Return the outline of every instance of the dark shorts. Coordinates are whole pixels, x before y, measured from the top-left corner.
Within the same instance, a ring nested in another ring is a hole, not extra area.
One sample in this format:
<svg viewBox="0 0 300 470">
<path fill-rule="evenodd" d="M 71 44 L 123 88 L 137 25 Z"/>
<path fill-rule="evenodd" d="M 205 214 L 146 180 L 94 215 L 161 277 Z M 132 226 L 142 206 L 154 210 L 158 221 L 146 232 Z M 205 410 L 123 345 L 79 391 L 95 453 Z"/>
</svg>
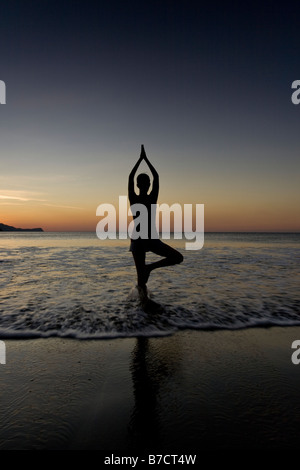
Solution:
<svg viewBox="0 0 300 470">
<path fill-rule="evenodd" d="M 168 246 L 159 239 L 139 239 L 133 240 L 132 238 L 129 250 L 130 251 L 134 253 L 141 252 L 146 252 L 151 251 L 155 252 L 166 246 Z"/>
</svg>

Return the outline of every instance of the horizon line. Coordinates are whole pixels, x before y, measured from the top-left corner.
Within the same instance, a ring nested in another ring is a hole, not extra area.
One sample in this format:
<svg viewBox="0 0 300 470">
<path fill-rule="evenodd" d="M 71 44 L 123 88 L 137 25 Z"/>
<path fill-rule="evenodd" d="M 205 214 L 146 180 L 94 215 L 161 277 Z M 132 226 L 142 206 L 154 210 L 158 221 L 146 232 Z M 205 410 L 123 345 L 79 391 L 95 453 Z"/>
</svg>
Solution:
<svg viewBox="0 0 300 470">
<path fill-rule="evenodd" d="M 285 234 L 283 233 L 292 234 L 300 234 L 300 229 L 299 231 L 291 230 L 219 230 L 215 231 L 204 231 L 204 234 L 215 233 L 266 233 L 273 234 L 271 233 L 278 234 L 278 233 Z M 96 230 L 45 230 L 44 228 L 42 232 L 38 232 L 39 234 L 46 233 L 96 233 Z M 11 230 L 13 231 L 8 231 L 0 231 L 0 233 L 22 233 L 24 230 L 17 231 Z M 184 232 L 170 232 L 170 235 L 174 235 L 175 233 L 183 235 L 186 233 Z M 116 232 L 116 235 L 128 233 L 126 232 Z M 191 231 L 187 233 L 203 233 L 199 232 Z M 159 235 L 162 235 L 167 232 L 159 232 Z M 30 232 L 30 229 L 25 229 L 26 233 Z M 112 232 L 106 232 L 109 233 L 114 233 Z"/>
</svg>

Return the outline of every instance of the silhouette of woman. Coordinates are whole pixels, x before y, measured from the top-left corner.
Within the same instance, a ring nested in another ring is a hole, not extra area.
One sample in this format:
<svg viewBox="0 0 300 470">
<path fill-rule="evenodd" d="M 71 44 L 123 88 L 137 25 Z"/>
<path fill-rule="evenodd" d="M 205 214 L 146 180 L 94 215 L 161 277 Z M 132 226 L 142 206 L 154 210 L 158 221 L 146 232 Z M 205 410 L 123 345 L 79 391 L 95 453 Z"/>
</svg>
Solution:
<svg viewBox="0 0 300 470">
<path fill-rule="evenodd" d="M 178 251 L 159 240 L 155 227 L 155 211 L 151 209 L 151 205 L 155 205 L 157 201 L 159 189 L 159 175 L 147 157 L 142 144 L 140 157 L 130 173 L 128 183 L 128 194 L 131 207 L 135 204 L 142 204 L 146 207 L 148 216 L 148 237 L 143 239 L 140 235 L 137 239 L 131 239 L 130 251 L 131 251 L 134 259 L 137 272 L 137 278 L 138 286 L 146 292 L 146 285 L 151 271 L 158 268 L 178 264 L 183 261 L 183 256 Z M 150 179 L 147 174 L 142 173 L 137 176 L 137 186 L 140 194 L 136 194 L 134 188 L 134 178 L 140 164 L 144 159 L 152 174 L 153 178 L 152 191 L 148 194 L 150 186 Z M 160 260 L 146 265 L 146 252 L 150 251 L 164 258 Z M 133 219 L 137 219 L 137 215 L 133 215 Z M 156 233 L 156 237 L 152 236 Z"/>
</svg>

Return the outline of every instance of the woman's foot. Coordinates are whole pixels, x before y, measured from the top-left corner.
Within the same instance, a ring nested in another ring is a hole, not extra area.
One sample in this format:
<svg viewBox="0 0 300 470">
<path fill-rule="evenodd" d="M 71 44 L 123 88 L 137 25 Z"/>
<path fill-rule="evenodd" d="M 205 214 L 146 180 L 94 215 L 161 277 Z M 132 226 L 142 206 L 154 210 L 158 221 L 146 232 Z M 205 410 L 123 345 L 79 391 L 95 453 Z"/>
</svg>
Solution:
<svg viewBox="0 0 300 470">
<path fill-rule="evenodd" d="M 141 301 L 141 302 L 145 302 L 148 298 L 148 294 L 146 285 L 145 284 L 143 285 L 137 285 L 138 294 Z"/>
</svg>

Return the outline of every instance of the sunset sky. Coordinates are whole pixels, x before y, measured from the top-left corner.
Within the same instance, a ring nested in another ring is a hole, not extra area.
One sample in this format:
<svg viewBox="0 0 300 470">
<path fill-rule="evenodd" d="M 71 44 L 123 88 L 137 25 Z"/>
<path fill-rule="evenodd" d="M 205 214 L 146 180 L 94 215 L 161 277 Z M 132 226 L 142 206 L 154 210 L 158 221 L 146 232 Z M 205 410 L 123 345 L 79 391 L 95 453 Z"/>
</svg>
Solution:
<svg viewBox="0 0 300 470">
<path fill-rule="evenodd" d="M 276 3 L 272 1 L 234 7 L 232 2 L 214 2 L 203 7 L 202 2 L 169 0 L 143 2 L 129 1 L 12 1 L 1 4 L 0 29 L 0 79 L 7 84 L 7 105 L 0 105 L 1 170 L 0 175 L 0 222 L 21 227 L 42 227 L 46 230 L 96 230 L 96 207 L 102 203 L 117 204 L 119 195 L 126 195 L 128 174 L 139 156 L 140 145 L 144 144 L 149 158 L 160 174 L 160 203 L 205 203 L 205 231 L 300 231 L 299 151 L 300 107 L 291 103 L 292 81 L 300 80 L 299 53 L 299 9 L 294 2 Z"/>
</svg>

